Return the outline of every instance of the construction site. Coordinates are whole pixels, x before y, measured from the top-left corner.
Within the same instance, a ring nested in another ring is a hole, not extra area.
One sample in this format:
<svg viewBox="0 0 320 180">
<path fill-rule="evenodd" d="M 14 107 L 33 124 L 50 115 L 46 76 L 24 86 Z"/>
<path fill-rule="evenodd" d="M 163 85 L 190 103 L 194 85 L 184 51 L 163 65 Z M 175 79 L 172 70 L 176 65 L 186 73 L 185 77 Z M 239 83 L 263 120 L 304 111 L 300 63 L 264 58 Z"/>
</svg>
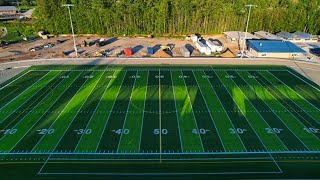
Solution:
<svg viewBox="0 0 320 180">
<path fill-rule="evenodd" d="M 87 58 L 94 57 L 149 57 L 160 58 L 183 57 L 224 57 L 231 58 L 236 56 L 239 50 L 236 44 L 227 42 L 226 38 L 222 35 L 199 36 L 194 35 L 178 38 L 150 37 L 106 37 L 90 35 L 75 37 L 75 43 L 77 47 L 77 57 Z M 46 59 L 53 58 L 71 58 L 76 57 L 72 36 L 64 36 L 42 35 L 39 31 L 39 38 L 33 41 L 28 41 L 9 45 L 5 45 L 0 48 L 0 62 L 30 59 L 37 59 L 42 58 Z M 207 47 L 211 47 L 210 51 Z"/>
</svg>

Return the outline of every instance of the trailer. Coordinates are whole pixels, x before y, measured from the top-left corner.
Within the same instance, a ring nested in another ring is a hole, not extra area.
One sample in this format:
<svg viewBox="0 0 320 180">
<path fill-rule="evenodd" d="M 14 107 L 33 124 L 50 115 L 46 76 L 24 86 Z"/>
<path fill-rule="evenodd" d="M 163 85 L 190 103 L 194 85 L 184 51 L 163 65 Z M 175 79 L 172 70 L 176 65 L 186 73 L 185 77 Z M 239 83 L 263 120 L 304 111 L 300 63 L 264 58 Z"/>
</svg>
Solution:
<svg viewBox="0 0 320 180">
<path fill-rule="evenodd" d="M 190 57 L 191 54 L 189 50 L 184 46 L 183 45 L 180 49 L 181 54 L 185 57 Z"/>
<path fill-rule="evenodd" d="M 199 41 L 197 41 L 196 44 L 196 46 L 201 53 L 205 53 L 207 49 L 207 46 L 201 42 Z"/>
<path fill-rule="evenodd" d="M 206 43 L 208 46 L 212 51 L 213 52 L 222 52 L 223 50 L 223 46 L 219 41 L 215 40 L 207 40 Z"/>
<path fill-rule="evenodd" d="M 208 46 L 205 51 L 205 53 L 208 57 L 209 56 L 212 54 L 212 51 Z"/>
<path fill-rule="evenodd" d="M 194 43 L 198 41 L 199 39 L 197 35 L 193 34 L 190 36 L 192 42 Z"/>
</svg>

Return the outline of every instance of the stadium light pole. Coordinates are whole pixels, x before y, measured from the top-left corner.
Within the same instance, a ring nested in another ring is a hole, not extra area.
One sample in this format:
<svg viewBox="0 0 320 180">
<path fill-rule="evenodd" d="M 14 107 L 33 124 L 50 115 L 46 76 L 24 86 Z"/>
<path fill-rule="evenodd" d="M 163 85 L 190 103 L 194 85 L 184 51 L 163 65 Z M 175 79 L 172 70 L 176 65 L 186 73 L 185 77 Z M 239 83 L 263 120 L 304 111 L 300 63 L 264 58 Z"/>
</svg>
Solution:
<svg viewBox="0 0 320 180">
<path fill-rule="evenodd" d="M 76 55 L 76 57 L 78 57 L 78 53 L 75 40 L 74 28 L 73 27 L 72 19 L 70 7 L 72 7 L 75 5 L 71 4 L 64 4 L 61 6 L 65 7 L 69 8 L 68 9 L 70 20 L 71 27 L 73 39 L 74 44 L 74 48 Z"/>
<path fill-rule="evenodd" d="M 243 44 L 243 46 L 241 58 L 243 58 L 244 54 L 245 47 L 247 35 L 247 31 L 248 31 L 249 24 L 251 13 L 252 7 L 257 7 L 257 5 L 248 4 L 250 5 L 245 5 L 245 7 L 249 7 L 249 11 L 247 19 L 246 28 L 246 29 L 243 41 L 244 41 Z"/>
</svg>

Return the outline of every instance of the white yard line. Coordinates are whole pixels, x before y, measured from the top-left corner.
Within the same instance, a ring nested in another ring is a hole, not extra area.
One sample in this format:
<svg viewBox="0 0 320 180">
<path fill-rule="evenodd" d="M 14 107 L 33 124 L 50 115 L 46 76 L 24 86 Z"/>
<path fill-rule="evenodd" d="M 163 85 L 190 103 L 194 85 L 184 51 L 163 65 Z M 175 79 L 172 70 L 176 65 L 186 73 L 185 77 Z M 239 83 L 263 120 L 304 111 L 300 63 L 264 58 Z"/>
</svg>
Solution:
<svg viewBox="0 0 320 180">
<path fill-rule="evenodd" d="M 117 153 L 119 152 L 119 148 L 121 143 L 122 137 L 124 133 L 123 133 L 127 118 L 127 117 L 129 113 L 130 104 L 132 103 L 132 97 L 135 89 L 135 85 L 137 80 L 136 79 L 138 78 L 135 78 L 133 87 L 132 88 L 130 96 L 129 101 L 127 108 L 127 113 L 126 111 L 125 119 L 123 123 L 122 129 L 121 130 L 121 134 L 119 140 L 117 149 Z M 135 77 L 137 77 L 138 73 L 138 72 L 137 70 Z"/>
<path fill-rule="evenodd" d="M 294 90 L 289 86 L 288 87 L 287 83 L 285 83 L 274 75 L 272 73 L 268 72 L 270 74 L 276 79 L 278 80 L 288 88 L 300 97 L 302 98 L 309 104 L 320 111 L 320 109 L 319 108 L 315 106 L 304 98 L 304 97 Z M 308 83 L 307 84 L 309 85 L 313 87 L 315 86 L 313 86 Z M 298 105 L 294 102 L 293 100 L 294 104 Z M 273 82 L 272 85 L 274 86 Z M 316 89 L 316 90 L 320 91 L 317 89 Z M 303 110 L 304 112 L 304 109 Z"/>
<path fill-rule="evenodd" d="M 212 115 L 208 107 L 208 105 L 204 96 L 201 88 L 199 87 L 200 92 L 203 99 L 206 105 L 206 107 L 207 109 L 213 124 L 215 128 L 219 138 L 223 147 L 223 150 L 226 151 L 224 144 L 222 140 L 219 132 L 217 128 Z M 199 84 L 197 80 L 196 76 L 192 70 L 193 75 L 198 86 L 199 86 Z"/>
<path fill-rule="evenodd" d="M 95 109 L 90 118 L 89 122 L 88 122 L 86 127 L 85 130 L 88 128 L 94 116 L 94 115 L 96 112 L 100 104 L 102 99 L 107 91 L 107 90 L 109 87 L 110 83 L 112 80 L 110 79 L 107 86 L 104 91 Z M 84 134 L 82 134 L 80 139 L 77 144 L 75 148 L 75 150 L 77 149 L 84 136 Z M 113 75 L 114 75 L 116 71 L 114 71 Z"/>
<path fill-rule="evenodd" d="M 44 167 L 45 167 L 52 155 L 53 154 L 50 154 L 44 163 L 39 170 L 37 174 L 40 175 Z"/>
<path fill-rule="evenodd" d="M 260 142 L 261 142 L 265 149 L 268 153 L 269 155 L 272 159 L 275 164 L 282 173 L 282 171 L 280 167 L 276 161 L 275 161 L 273 157 L 269 152 L 267 147 L 262 140 L 258 134 L 249 121 L 242 110 L 241 109 L 237 102 L 233 100 L 233 101 L 237 106 L 240 111 L 243 115 L 243 116 L 246 120 L 249 125 L 254 132 L 258 138 Z M 231 98 L 232 96 L 228 89 L 226 89 L 226 90 L 230 96 Z M 220 81 L 223 82 L 218 75 L 219 74 L 216 74 Z M 227 74 L 226 70 L 225 73 Z"/>
<path fill-rule="evenodd" d="M 12 151 L 17 144 L 27 135 L 38 122 L 42 119 L 45 114 L 46 116 L 46 111 L 37 121 L 37 122 L 33 124 L 31 128 L 29 128 L 29 129 L 24 135 L 13 147 L 10 151 Z M 47 109 L 49 109 L 58 101 L 60 97 L 65 93 L 68 88 L 64 88 L 66 89 L 63 91 L 64 92 L 60 94 L 60 96 L 58 96 L 51 106 Z M 77 79 L 81 73 L 72 81 L 72 83 L 70 83 L 70 85 Z M 56 87 L 56 88 L 64 81 L 66 80 L 64 78 Z"/>
<path fill-rule="evenodd" d="M 78 109 L 77 114 L 75 114 L 72 120 L 67 127 L 63 134 L 60 138 L 58 142 L 53 149 L 52 152 L 54 152 L 57 147 L 60 143 L 63 138 L 71 125 L 75 119 L 82 108 L 83 106 L 86 102 L 88 98 L 95 88 L 95 86 L 96 86 L 103 75 L 104 74 L 104 72 L 96 82 L 95 85 L 85 99 L 82 103 L 80 108 Z M 84 84 L 89 80 L 87 78 Z M 59 119 L 59 116 L 62 114 L 60 114 L 57 119 Z M 75 97 L 74 95 L 73 98 L 71 100 Z M 70 102 L 69 100 L 68 105 Z M 92 74 L 91 72 L 90 76 Z M 79 91 L 81 89 L 80 87 Z M 43 138 L 45 136 L 44 134 Z M 51 154 L 50 155 L 51 157 Z"/>
<path fill-rule="evenodd" d="M 159 149 L 160 163 L 162 162 L 162 153 L 161 155 L 162 151 L 162 126 L 161 117 L 162 119 L 161 114 L 162 114 L 161 110 L 162 112 L 161 107 L 161 73 L 159 68 L 159 131 L 160 129 L 159 136 L 159 145 L 160 145 Z"/>
<path fill-rule="evenodd" d="M 175 95 L 174 88 L 173 79 L 171 71 L 169 71 L 171 76 L 172 91 L 174 99 L 176 112 L 176 118 L 178 127 L 180 142 L 181 147 L 181 151 L 184 152 L 183 148 L 183 144 L 181 136 L 180 124 L 179 120 L 180 121 L 179 119 L 178 110 L 177 108 Z"/>
<path fill-rule="evenodd" d="M 142 121 L 140 131 L 139 147 L 139 153 L 141 150 L 141 144 L 142 134 L 144 118 L 145 108 L 146 101 L 146 97 L 148 89 L 149 72 L 149 70 L 147 74 L 146 87 L 144 101 L 144 106 L 143 110 Z"/>
<path fill-rule="evenodd" d="M 298 86 L 296 87 L 299 88 L 299 89 L 307 94 L 312 97 L 313 95 L 308 92 L 304 89 Z M 317 97 L 318 98 L 317 96 L 315 99 L 315 101 Z M 319 92 L 319 94 L 320 94 L 320 93 Z M 313 98 L 314 98 L 314 97 L 313 96 Z"/>
<path fill-rule="evenodd" d="M 27 114 L 22 117 L 23 118 L 19 120 L 11 129 L 15 129 L 17 125 L 18 125 L 33 111 L 36 107 L 37 109 L 37 106 L 43 102 L 50 94 L 48 93 L 45 97 L 38 102 L 37 103 Z M 9 134 L 6 135 L 0 138 L 0 141 L 5 137 L 9 135 Z M 50 78 L 50 83 L 57 75 L 58 77 L 58 74 L 51 79 Z M 7 125 L 8 126 L 3 129 L 5 129 L 11 124 Z M 61 83 L 60 81 L 59 85 Z M 57 87 L 56 85 L 55 89 Z"/>
<path fill-rule="evenodd" d="M 306 144 L 290 129 L 292 128 L 289 128 L 285 122 L 283 122 L 283 120 L 279 117 L 277 113 L 274 113 L 292 133 L 293 134 L 294 134 L 296 138 L 300 140 L 300 141 L 308 150 L 309 152 L 310 150 Z M 269 92 L 271 90 L 267 88 L 263 88 L 265 87 L 258 81 L 256 81 L 262 88 L 266 89 L 267 92 L 268 90 L 268 94 L 274 98 L 272 99 L 275 99 L 279 104 L 281 106 L 285 109 L 286 109 L 280 102 L 276 97 Z M 304 127 L 305 127 L 303 123 L 299 120 L 289 111 L 285 112 L 287 113 L 288 112 L 290 113 L 292 117 L 294 117 L 296 121 Z M 270 109 L 272 109 L 267 103 L 266 104 Z M 317 138 L 314 134 L 313 135 Z M 260 96 L 259 97 L 262 99 Z"/>
<path fill-rule="evenodd" d="M 320 109 L 319 109 L 312 104 L 299 94 L 296 92 L 286 84 L 282 81 L 269 72 L 268 73 L 270 74 L 278 80 L 284 85 L 292 91 L 297 95 L 303 99 L 310 105 L 314 107 L 315 109 L 320 110 Z M 306 111 L 305 110 L 305 109 L 299 106 L 295 101 L 290 101 L 298 107 L 304 112 L 310 116 L 316 123 L 320 125 L 320 124 L 319 120 L 316 119 Z M 272 84 L 272 86 L 279 90 L 280 93 L 283 94 L 283 95 L 291 100 L 289 96 L 281 91 L 278 87 L 273 84 L 270 80 L 266 78 L 261 74 L 268 82 Z M 293 109 L 291 106 L 290 107 Z"/>
<path fill-rule="evenodd" d="M 10 101 L 0 108 L 0 111 L 9 104 L 13 101 L 20 97 L 20 96 L 36 84 L 50 73 L 52 71 L 47 72 L 47 73 L 42 76 L 44 77 L 42 77 L 26 89 Z M 25 102 L 32 98 L 34 95 L 35 94 L 31 95 L 32 96 L 28 98 Z M 25 103 L 20 103 L 22 104 L 18 107 L 17 108 L 17 109 L 23 105 Z M 43 88 L 40 88 L 37 92 L 41 90 Z"/>
<path fill-rule="evenodd" d="M 66 108 L 74 98 L 79 92 L 81 89 L 81 87 L 80 87 L 70 100 L 68 102 L 63 109 L 59 114 L 58 116 L 54 121 L 49 127 L 48 129 L 51 129 L 52 127 L 63 113 Z M 38 141 L 31 151 L 32 153 L 34 150 L 46 135 L 43 135 Z M 83 82 L 82 86 L 86 83 L 88 79 L 87 79 Z M 82 73 L 81 71 L 80 76 Z"/>
<path fill-rule="evenodd" d="M 187 86 L 185 81 L 183 78 L 184 86 L 184 87 L 187 93 L 188 93 L 187 96 L 187 97 L 189 100 L 190 105 L 192 109 L 193 119 L 195 123 L 197 129 L 199 132 L 199 130 L 196 118 L 193 110 L 193 106 L 191 102 L 191 100 Z M 201 144 L 203 153 L 205 151 L 204 148 L 200 133 L 198 133 L 198 137 L 199 137 Z M 180 72 L 183 76 L 183 72 L 181 71 Z"/>
<path fill-rule="evenodd" d="M 226 115 L 230 121 L 231 124 L 234 129 L 236 129 L 233 123 L 226 110 L 224 106 L 223 105 L 223 104 L 220 99 L 215 90 L 212 86 L 211 81 L 210 83 L 209 79 L 207 79 L 208 83 L 210 84 L 212 89 L 220 103 L 222 108 L 223 108 L 226 114 Z M 243 143 L 241 139 L 239 134 L 237 133 L 236 133 L 241 143 L 246 151 L 248 151 L 246 148 L 246 147 Z M 223 82 L 220 80 L 221 84 L 224 86 Z M 207 75 L 204 71 L 202 72 L 206 75 Z M 227 89 L 226 87 L 223 88 Z"/>
<path fill-rule="evenodd" d="M 98 149 L 101 142 L 101 140 L 105 132 L 105 130 L 109 121 L 109 119 L 112 113 L 112 111 L 116 102 L 116 100 L 118 96 L 122 85 L 127 73 L 127 71 L 126 71 L 121 83 L 121 84 L 117 93 L 115 97 L 115 99 L 112 106 L 111 111 L 109 114 L 109 115 L 105 123 L 103 131 L 100 137 L 99 142 L 97 145 L 96 149 L 95 150 L 96 153 Z"/>
<path fill-rule="evenodd" d="M 245 94 L 243 91 L 233 79 L 231 79 L 238 88 L 239 88 L 246 99 L 251 105 L 259 115 L 261 118 L 270 129 L 271 127 L 262 116 L 258 111 L 254 105 L 253 105 L 249 99 Z M 282 144 L 286 149 L 286 150 L 290 150 L 287 147 L 278 136 L 277 134 L 274 134 L 277 138 Z M 236 72 L 234 72 L 238 74 L 238 76 L 246 82 L 241 76 L 240 74 Z M 252 88 L 253 87 L 250 87 L 253 92 L 257 95 Z M 248 123 L 250 123 L 249 120 Z"/>
<path fill-rule="evenodd" d="M 24 76 L 31 71 L 29 69 L 28 71 L 24 73 L 12 81 L 6 85 L 0 88 L 0 91 L 11 84 L 19 79 Z"/>
</svg>

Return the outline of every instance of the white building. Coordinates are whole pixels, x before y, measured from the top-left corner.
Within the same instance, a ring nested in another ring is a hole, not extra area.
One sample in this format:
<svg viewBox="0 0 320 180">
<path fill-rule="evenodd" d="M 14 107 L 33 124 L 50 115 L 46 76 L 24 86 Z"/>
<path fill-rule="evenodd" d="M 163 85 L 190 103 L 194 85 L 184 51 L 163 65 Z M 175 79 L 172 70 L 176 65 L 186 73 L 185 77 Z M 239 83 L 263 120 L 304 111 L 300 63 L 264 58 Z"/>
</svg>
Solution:
<svg viewBox="0 0 320 180">
<path fill-rule="evenodd" d="M 317 42 L 318 40 L 319 39 L 315 36 L 307 33 L 301 32 L 290 33 L 288 32 L 281 32 L 276 34 L 281 37 L 282 37 L 282 38 L 291 42 L 299 43 L 308 42 Z"/>
<path fill-rule="evenodd" d="M 251 54 L 255 57 L 276 58 L 294 59 L 296 58 L 303 57 L 306 52 L 302 49 L 293 43 L 289 41 L 269 40 L 249 40 L 248 43 L 248 47 L 250 54 Z"/>
<path fill-rule="evenodd" d="M 227 31 L 229 32 L 224 32 L 225 35 L 228 41 L 233 42 L 239 43 L 243 43 L 244 38 L 249 39 L 260 39 L 260 38 L 252 34 L 247 32 L 246 34 L 246 32 L 236 31 Z"/>
<path fill-rule="evenodd" d="M 0 6 L 0 15 L 14 15 L 18 13 L 18 9 L 14 6 Z"/>
<path fill-rule="evenodd" d="M 273 40 L 282 40 L 284 39 L 278 36 L 265 31 L 257 31 L 259 32 L 255 32 L 254 35 L 262 39 Z"/>
<path fill-rule="evenodd" d="M 317 36 L 312 35 L 304 32 L 300 32 L 298 31 L 294 33 L 293 34 L 293 35 L 298 36 L 300 37 L 302 42 L 317 42 L 318 40 Z"/>
</svg>

